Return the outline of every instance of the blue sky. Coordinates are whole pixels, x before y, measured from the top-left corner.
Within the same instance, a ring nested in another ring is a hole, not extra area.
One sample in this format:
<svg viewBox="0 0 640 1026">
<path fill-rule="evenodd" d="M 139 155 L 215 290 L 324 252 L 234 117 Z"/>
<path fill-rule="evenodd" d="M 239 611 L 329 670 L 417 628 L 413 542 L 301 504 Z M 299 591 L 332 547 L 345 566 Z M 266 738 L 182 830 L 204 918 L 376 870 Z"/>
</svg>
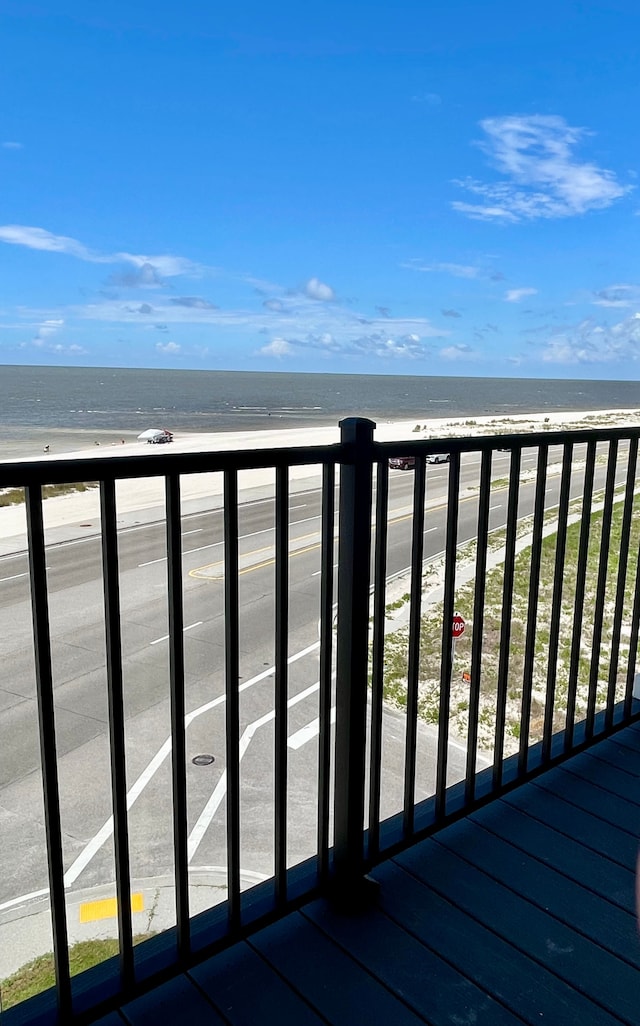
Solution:
<svg viewBox="0 0 640 1026">
<path fill-rule="evenodd" d="M 634 0 L 595 2 L 440 2 L 280 4 L 139 3 L 114 0 L 99 14 L 97 5 L 59 0 L 57 4 L 4 0 L 0 26 L 0 363 L 637 379 L 640 375 L 639 142 L 640 77 L 637 68 L 640 9 Z"/>
</svg>

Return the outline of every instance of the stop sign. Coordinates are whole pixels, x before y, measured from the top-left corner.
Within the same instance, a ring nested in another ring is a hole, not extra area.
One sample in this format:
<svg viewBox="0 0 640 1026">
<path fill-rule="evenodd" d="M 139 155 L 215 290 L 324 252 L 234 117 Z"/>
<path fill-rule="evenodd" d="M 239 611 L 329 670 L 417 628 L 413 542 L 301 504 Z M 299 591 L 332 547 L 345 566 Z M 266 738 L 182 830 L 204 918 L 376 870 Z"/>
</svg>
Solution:
<svg viewBox="0 0 640 1026">
<path fill-rule="evenodd" d="M 452 639 L 458 639 L 463 635 L 465 628 L 465 620 L 460 614 L 456 613 L 453 617 L 452 624 Z"/>
</svg>

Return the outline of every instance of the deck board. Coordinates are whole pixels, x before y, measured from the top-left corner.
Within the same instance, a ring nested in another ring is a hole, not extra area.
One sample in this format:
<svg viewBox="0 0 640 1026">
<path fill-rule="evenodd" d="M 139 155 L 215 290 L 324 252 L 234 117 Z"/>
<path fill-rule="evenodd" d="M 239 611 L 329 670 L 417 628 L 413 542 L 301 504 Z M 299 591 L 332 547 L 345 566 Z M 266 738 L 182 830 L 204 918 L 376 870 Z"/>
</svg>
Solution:
<svg viewBox="0 0 640 1026">
<path fill-rule="evenodd" d="M 355 1026 L 416 1026 L 513 1026 L 548 1022 L 555 1026 L 636 1026 L 640 1004 L 640 946 L 635 909 L 635 866 L 640 834 L 640 726 L 634 725 L 504 795 L 374 869 L 380 888 L 377 905 L 357 917 L 340 914 L 322 898 L 316 900 L 102 1020 L 104 1026 L 179 1026 L 183 1023 L 280 1026 Z"/>
<path fill-rule="evenodd" d="M 543 910 L 551 909 L 553 914 L 631 965 L 640 968 L 640 947 L 635 916 L 593 893 L 551 867 L 520 850 L 510 841 L 503 841 L 499 865 L 495 856 L 495 837 L 477 822 L 466 820 L 437 835 L 439 843 L 457 853 L 498 881 L 507 880 L 512 888 Z"/>
<path fill-rule="evenodd" d="M 263 1020 L 269 1022 L 278 1022 L 279 1026 L 319 1026 L 323 1021 L 299 995 L 276 973 L 270 967 L 250 945 L 245 942 L 237 945 L 191 970 L 189 975 L 232 1026 L 256 1026 L 256 993 L 260 993 L 260 1007 Z"/>
<path fill-rule="evenodd" d="M 503 844 L 495 844 L 494 856 L 497 871 L 503 874 L 503 882 L 499 882 L 435 840 L 430 842 L 419 875 L 445 898 L 488 928 L 493 930 L 516 950 L 598 1005 L 631 1024 L 637 1023 L 638 1006 L 636 989 L 638 981 L 638 970 L 622 961 L 557 917 L 527 901 L 518 892 L 518 881 L 509 877 L 502 859 Z M 589 1011 L 588 1021 L 593 1023 L 611 1021 L 593 1009 Z M 603 993 L 600 973 L 608 980 L 608 986 Z"/>
<path fill-rule="evenodd" d="M 296 913 L 276 923 L 252 937 L 250 943 L 327 1021 L 337 1026 L 351 1026 L 355 1023 L 365 1023 L 369 1026 L 413 1026 L 426 1022 L 400 1000 L 300 913 Z"/>
<path fill-rule="evenodd" d="M 453 1022 L 472 1022 L 478 1026 L 510 1026 L 522 1022 L 478 987 L 468 978 L 395 923 L 377 908 L 359 917 L 350 917 L 337 914 L 325 902 L 317 901 L 304 910 L 304 914 L 346 950 L 398 996 L 402 996 L 417 1013 L 434 1026 L 439 1026 Z"/>
</svg>

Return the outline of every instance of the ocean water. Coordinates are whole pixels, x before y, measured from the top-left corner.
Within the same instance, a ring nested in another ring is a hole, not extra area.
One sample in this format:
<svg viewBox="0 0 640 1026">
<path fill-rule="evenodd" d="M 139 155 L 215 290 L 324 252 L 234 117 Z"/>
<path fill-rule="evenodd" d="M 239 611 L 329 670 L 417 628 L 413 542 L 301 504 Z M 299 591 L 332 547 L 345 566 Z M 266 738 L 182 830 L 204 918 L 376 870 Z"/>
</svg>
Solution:
<svg viewBox="0 0 640 1026">
<path fill-rule="evenodd" d="M 32 451 L 53 436 L 57 451 L 92 443 L 134 439 L 144 428 L 164 426 L 174 431 L 217 431 L 336 424 L 343 416 L 360 415 L 379 420 L 494 415 L 511 415 L 544 411 L 640 408 L 640 382 L 365 375 L 82 368 L 0 366 L 0 458 Z"/>
</svg>

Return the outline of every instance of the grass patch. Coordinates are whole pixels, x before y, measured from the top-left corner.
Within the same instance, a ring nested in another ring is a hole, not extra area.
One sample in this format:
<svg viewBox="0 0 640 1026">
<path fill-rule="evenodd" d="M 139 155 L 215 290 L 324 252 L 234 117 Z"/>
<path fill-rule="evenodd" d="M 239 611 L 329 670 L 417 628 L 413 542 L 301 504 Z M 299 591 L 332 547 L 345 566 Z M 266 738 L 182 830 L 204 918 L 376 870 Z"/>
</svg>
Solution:
<svg viewBox="0 0 640 1026">
<path fill-rule="evenodd" d="M 98 482 L 79 482 L 67 484 L 51 484 L 42 486 L 42 495 L 43 499 L 69 494 L 92 490 L 98 487 Z M 0 507 L 23 504 L 25 501 L 25 490 L 21 488 L 12 488 L 0 493 Z"/>
<path fill-rule="evenodd" d="M 531 551 L 533 517 L 526 517 L 517 523 L 513 583 L 509 596 L 505 595 L 504 564 L 505 528 L 489 533 L 488 554 L 499 561 L 485 573 L 484 584 L 480 679 L 473 682 L 479 693 L 479 745 L 490 750 L 493 745 L 498 701 L 505 703 L 505 755 L 517 749 L 521 731 L 522 696 L 525 689 L 531 691 L 531 718 L 527 743 L 533 743 L 542 737 L 547 702 L 551 710 L 553 731 L 565 726 L 568 694 L 576 690 L 576 721 L 584 717 L 590 700 L 597 711 L 605 706 L 610 688 L 615 701 L 624 697 L 635 580 L 635 555 L 640 547 L 640 495 L 634 499 L 626 573 L 619 576 L 619 558 L 622 538 L 623 488 L 616 488 L 609 537 L 603 537 L 603 511 L 596 509 L 590 514 L 583 604 L 578 625 L 574 631 L 578 557 L 581 531 L 581 498 L 570 501 L 568 514 L 576 521 L 568 525 L 563 565 L 556 577 L 557 509 L 545 511 L 540 573 L 532 584 Z M 450 716 L 451 729 L 462 739 L 466 738 L 469 706 L 473 693 L 468 682 L 462 682 L 462 671 L 470 671 L 476 582 L 474 576 L 476 540 L 461 545 L 457 552 L 455 607 L 468 622 L 464 636 L 457 643 L 451 691 Z M 423 590 L 425 597 L 420 629 L 419 716 L 426 722 L 435 723 L 439 715 L 443 601 L 427 600 L 437 568 L 426 568 Z M 385 699 L 400 708 L 406 707 L 409 630 L 407 625 L 388 633 L 385 643 Z M 537 612 L 532 637 L 534 658 L 531 678 L 525 681 L 525 656 L 530 588 L 537 590 Z M 550 622 L 555 602 L 560 616 L 557 651 L 551 651 Z M 598 579 L 604 579 L 602 622 L 594 623 Z M 619 586 L 623 597 L 621 624 L 613 623 Z M 505 596 L 511 599 L 512 611 L 508 624 L 502 624 Z M 618 665 L 611 665 L 614 637 L 619 645 Z M 498 694 L 498 678 L 504 673 L 505 690 L 501 698 Z M 597 490 L 592 499 L 595 507 L 605 496 Z M 502 645 L 506 628 L 509 643 Z"/>
<path fill-rule="evenodd" d="M 54 955 L 50 952 L 34 959 L 0 983 L 0 1007 L 3 1011 L 54 986 L 55 982 Z M 116 937 L 104 939 L 81 941 L 71 946 L 69 950 L 71 976 L 76 975 L 105 961 L 119 953 L 119 943 Z M 134 945 L 154 936 L 153 932 L 134 936 Z"/>
</svg>

